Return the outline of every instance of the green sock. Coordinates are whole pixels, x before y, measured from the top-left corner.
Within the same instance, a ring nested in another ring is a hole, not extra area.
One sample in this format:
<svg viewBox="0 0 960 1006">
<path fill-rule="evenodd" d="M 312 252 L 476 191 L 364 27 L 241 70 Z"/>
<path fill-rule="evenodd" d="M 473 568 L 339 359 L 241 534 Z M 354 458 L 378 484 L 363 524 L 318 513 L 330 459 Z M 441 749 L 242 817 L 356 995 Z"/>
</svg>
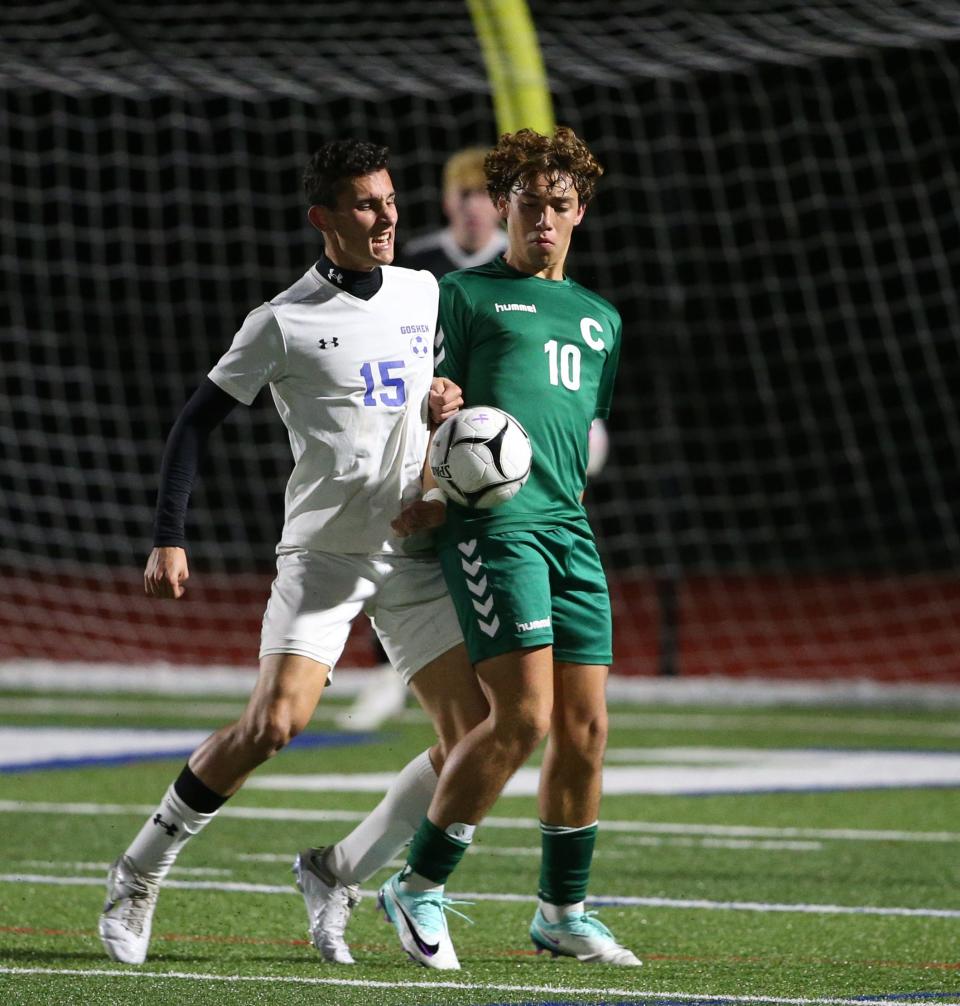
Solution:
<svg viewBox="0 0 960 1006">
<path fill-rule="evenodd" d="M 585 899 L 598 828 L 597 823 L 584 827 L 575 829 L 541 823 L 542 851 L 539 891 L 540 900 L 556 905 L 566 905 L 575 904 Z"/>
<path fill-rule="evenodd" d="M 424 817 L 412 841 L 407 858 L 407 866 L 416 873 L 440 885 L 444 884 L 449 876 L 459 863 L 470 843 L 461 841 L 451 836 Z"/>
</svg>

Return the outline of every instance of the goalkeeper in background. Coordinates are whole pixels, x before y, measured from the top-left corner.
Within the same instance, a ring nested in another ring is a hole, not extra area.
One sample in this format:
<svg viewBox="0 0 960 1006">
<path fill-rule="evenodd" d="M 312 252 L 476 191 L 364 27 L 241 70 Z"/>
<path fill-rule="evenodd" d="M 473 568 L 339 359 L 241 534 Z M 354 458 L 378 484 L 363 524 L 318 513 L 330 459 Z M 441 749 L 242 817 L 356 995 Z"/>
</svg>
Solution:
<svg viewBox="0 0 960 1006">
<path fill-rule="evenodd" d="M 586 145 L 564 126 L 548 137 L 527 129 L 504 135 L 485 161 L 488 192 L 507 224 L 509 246 L 505 256 L 488 265 L 449 274 L 441 282 L 440 316 L 435 357 L 436 372 L 462 386 L 465 405 L 492 405 L 515 415 L 530 435 L 534 456 L 530 480 L 516 497 L 490 512 L 470 510 L 451 502 L 438 532 L 441 560 L 475 670 L 491 705 L 489 715 L 454 746 L 446 761 L 430 807 L 413 840 L 405 867 L 383 885 L 378 896 L 407 953 L 422 964 L 439 969 L 460 966 L 446 925 L 444 885 L 471 842 L 474 831 L 509 779 L 547 735 L 538 796 L 542 843 L 538 907 L 529 929 L 536 948 L 590 962 L 635 966 L 640 963 L 584 905 L 596 837 L 607 726 L 605 686 L 612 655 L 612 624 L 606 581 L 583 504 L 591 421 L 608 414 L 620 349 L 621 320 L 613 305 L 564 276 L 564 267 L 574 228 L 580 223 L 603 170 Z M 421 529 L 423 508 L 407 508 L 393 524 L 400 533 Z"/>
<path fill-rule="evenodd" d="M 449 225 L 413 239 L 401 248 L 397 263 L 407 268 L 428 270 L 439 279 L 450 271 L 487 264 L 506 250 L 507 240 L 498 212 L 488 196 L 483 164 L 490 148 L 466 147 L 448 157 L 443 170 L 442 208 Z"/>
</svg>

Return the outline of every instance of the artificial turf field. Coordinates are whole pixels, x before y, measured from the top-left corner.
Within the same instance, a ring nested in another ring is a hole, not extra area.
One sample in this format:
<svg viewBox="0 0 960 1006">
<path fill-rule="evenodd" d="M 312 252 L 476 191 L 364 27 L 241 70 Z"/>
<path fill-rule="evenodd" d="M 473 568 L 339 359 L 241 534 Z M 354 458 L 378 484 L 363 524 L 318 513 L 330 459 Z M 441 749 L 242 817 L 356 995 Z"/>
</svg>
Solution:
<svg viewBox="0 0 960 1006">
<path fill-rule="evenodd" d="M 128 842 L 184 762 L 182 757 L 12 771 L 0 773 L 0 1001 L 10 1004 L 352 1004 L 647 1003 L 818 1003 L 960 1004 L 960 795 L 955 787 L 858 788 L 770 793 L 761 771 L 776 751 L 781 763 L 828 757 L 816 787 L 830 784 L 850 758 L 866 753 L 960 756 L 960 720 L 952 710 L 614 707 L 608 764 L 626 777 L 652 771 L 665 782 L 663 793 L 623 792 L 606 795 L 591 887 L 601 919 L 646 962 L 639 970 L 592 967 L 535 955 L 526 935 L 536 892 L 539 845 L 533 796 L 503 796 L 447 891 L 475 903 L 461 908 L 475 924 L 451 916 L 451 932 L 463 966 L 459 972 L 431 972 L 404 960 L 394 933 L 375 909 L 375 888 L 389 870 L 371 880 L 347 930 L 357 966 L 323 965 L 307 941 L 303 902 L 291 883 L 290 862 L 299 848 L 332 842 L 379 799 L 376 792 L 352 792 L 349 776 L 395 770 L 430 743 L 430 729 L 413 709 L 372 737 L 338 736 L 331 720 L 337 704 L 325 701 L 311 729 L 332 746 L 295 746 L 264 767 L 212 825 L 186 848 L 160 897 L 149 959 L 141 968 L 113 964 L 103 954 L 96 932 L 106 868 Z M 213 729 L 241 709 L 240 699 L 0 692 L 0 732 L 39 762 L 45 758 L 45 737 L 9 728 Z M 730 792 L 694 796 L 698 776 L 707 784 L 721 771 Z M 304 790 L 315 773 L 338 773 L 341 789 Z"/>
</svg>

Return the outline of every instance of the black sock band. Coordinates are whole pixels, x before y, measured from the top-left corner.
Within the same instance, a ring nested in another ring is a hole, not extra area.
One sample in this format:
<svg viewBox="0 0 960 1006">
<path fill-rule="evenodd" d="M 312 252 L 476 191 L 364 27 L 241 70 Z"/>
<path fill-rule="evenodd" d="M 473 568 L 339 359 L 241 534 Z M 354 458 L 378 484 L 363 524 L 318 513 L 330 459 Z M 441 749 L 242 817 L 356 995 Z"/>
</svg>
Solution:
<svg viewBox="0 0 960 1006">
<path fill-rule="evenodd" d="M 216 793 L 208 787 L 192 772 L 189 765 L 185 765 L 182 771 L 174 783 L 174 788 L 177 795 L 187 806 L 198 813 L 210 814 L 215 812 L 229 799 Z"/>
</svg>

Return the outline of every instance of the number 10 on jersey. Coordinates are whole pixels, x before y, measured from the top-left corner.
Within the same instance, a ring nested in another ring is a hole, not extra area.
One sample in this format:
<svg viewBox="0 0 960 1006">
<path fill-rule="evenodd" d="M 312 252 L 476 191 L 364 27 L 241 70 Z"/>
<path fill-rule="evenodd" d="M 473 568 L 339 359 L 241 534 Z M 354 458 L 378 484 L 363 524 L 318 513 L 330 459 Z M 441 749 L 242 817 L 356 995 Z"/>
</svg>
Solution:
<svg viewBox="0 0 960 1006">
<path fill-rule="evenodd" d="M 544 344 L 544 351 L 548 357 L 549 373 L 551 385 L 562 386 L 571 391 L 579 391 L 581 378 L 581 354 L 579 346 L 568 343 L 560 346 L 557 340 L 550 340 Z"/>
</svg>

